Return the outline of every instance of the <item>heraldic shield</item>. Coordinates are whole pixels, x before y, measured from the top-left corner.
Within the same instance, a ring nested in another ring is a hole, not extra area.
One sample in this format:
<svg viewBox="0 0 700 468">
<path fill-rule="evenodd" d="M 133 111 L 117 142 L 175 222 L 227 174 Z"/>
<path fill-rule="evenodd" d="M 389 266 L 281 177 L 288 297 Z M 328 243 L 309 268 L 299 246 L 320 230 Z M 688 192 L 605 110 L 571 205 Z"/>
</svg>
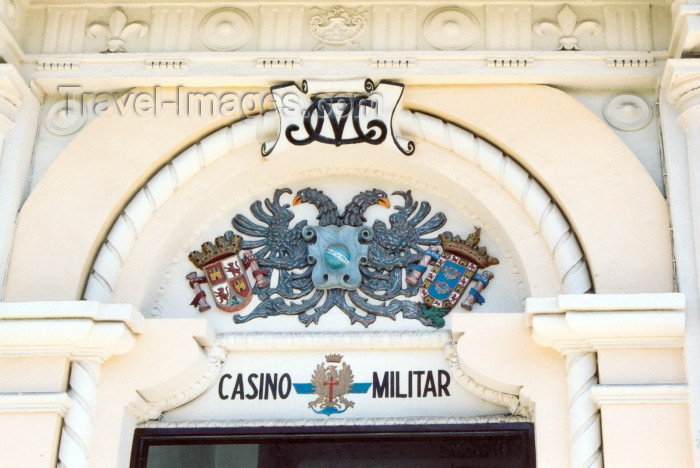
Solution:
<svg viewBox="0 0 700 468">
<path fill-rule="evenodd" d="M 188 277 L 190 284 L 197 294 L 191 305 L 198 307 L 202 312 L 210 308 L 206 302 L 205 294 L 198 285 L 205 282 L 208 284 L 217 307 L 227 312 L 236 312 L 245 307 L 252 300 L 253 292 L 248 281 L 243 263 L 239 257 L 241 237 L 228 232 L 226 236 L 217 237 L 214 244 L 207 242 L 202 245 L 202 251 L 192 251 L 189 256 L 190 261 L 204 271 L 204 277 L 197 276 L 196 273 L 191 273 Z"/>
<path fill-rule="evenodd" d="M 469 310 L 474 302 L 483 303 L 483 298 L 478 294 L 493 276 L 490 272 L 478 273 L 478 269 L 499 263 L 496 258 L 488 256 L 486 249 L 478 246 L 480 239 L 480 229 L 477 228 L 475 232 L 469 235 L 464 241 L 458 236 L 453 237 L 450 232 L 439 236 L 444 252 L 436 259 L 433 267 L 426 277 L 420 289 L 420 294 L 423 301 L 427 306 L 443 309 L 451 309 L 456 306 L 471 281 L 476 279 L 480 284 L 480 289 L 472 288 L 469 295 L 474 297 L 470 304 L 463 306 Z"/>
<path fill-rule="evenodd" d="M 352 392 L 354 381 L 354 377 L 350 366 L 343 362 L 342 367 L 338 370 L 342 359 L 342 355 L 333 354 L 326 356 L 327 367 L 322 363 L 317 366 L 312 376 L 311 385 L 318 398 L 307 405 L 314 411 L 315 413 L 328 415 L 345 412 L 349 408 L 354 406 L 355 403 L 345 398 L 345 395 Z"/>
</svg>

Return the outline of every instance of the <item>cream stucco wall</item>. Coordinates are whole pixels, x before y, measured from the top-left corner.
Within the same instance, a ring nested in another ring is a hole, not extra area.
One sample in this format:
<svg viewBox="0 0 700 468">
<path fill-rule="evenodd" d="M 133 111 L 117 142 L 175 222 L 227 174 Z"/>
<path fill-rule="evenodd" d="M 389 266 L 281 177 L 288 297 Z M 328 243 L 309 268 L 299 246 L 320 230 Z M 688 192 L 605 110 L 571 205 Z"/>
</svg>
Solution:
<svg viewBox="0 0 700 468">
<path fill-rule="evenodd" d="M 546 188 L 568 218 L 587 257 L 597 293 L 662 292 L 672 290 L 668 216 L 664 199 L 641 165 L 623 143 L 595 116 L 570 97 L 555 89 L 539 86 L 498 86 L 494 87 L 407 88 L 405 107 L 436 115 L 465 127 L 489 139 L 509 153 Z M 80 297 L 95 254 L 113 221 L 125 204 L 156 169 L 193 141 L 227 122 L 208 119 L 188 119 L 165 115 L 159 118 L 127 117 L 100 117 L 88 124 L 51 165 L 23 207 L 19 216 L 6 290 L 6 300 L 51 299 L 75 299 Z M 257 163 L 263 171 L 284 173 L 284 161 L 278 170 L 278 161 L 267 162 L 259 158 Z M 30 286 L 38 282 L 46 286 L 38 289 Z M 532 122 L 538 125 L 523 126 L 521 122 Z M 126 150 L 123 141 L 131 141 Z"/>
</svg>

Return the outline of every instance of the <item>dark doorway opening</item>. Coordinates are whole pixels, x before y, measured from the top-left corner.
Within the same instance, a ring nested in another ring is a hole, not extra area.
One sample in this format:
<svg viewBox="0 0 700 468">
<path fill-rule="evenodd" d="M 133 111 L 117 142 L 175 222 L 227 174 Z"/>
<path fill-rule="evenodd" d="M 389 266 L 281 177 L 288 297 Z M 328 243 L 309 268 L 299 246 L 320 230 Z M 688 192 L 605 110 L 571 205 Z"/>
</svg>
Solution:
<svg viewBox="0 0 700 468">
<path fill-rule="evenodd" d="M 301 427 L 282 427 L 139 429 L 135 431 L 130 468 L 319 468 L 323 467 L 344 468 L 522 468 L 535 468 L 534 427 L 528 423 L 506 424 L 436 425 Z"/>
</svg>

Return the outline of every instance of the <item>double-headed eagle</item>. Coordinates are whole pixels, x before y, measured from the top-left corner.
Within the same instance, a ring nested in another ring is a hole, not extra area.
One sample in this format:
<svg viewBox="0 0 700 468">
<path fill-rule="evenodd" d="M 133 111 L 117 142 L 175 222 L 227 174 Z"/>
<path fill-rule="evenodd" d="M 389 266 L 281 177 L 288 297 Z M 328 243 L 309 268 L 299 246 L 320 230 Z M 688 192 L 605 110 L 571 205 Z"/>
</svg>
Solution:
<svg viewBox="0 0 700 468">
<path fill-rule="evenodd" d="M 239 323 L 259 317 L 282 315 L 295 315 L 306 325 L 318 322 L 319 318 L 335 305 L 350 317 L 351 323 L 359 322 L 366 326 L 374 322 L 379 315 L 394 319 L 400 311 L 404 317 L 421 320 L 425 325 L 432 325 L 431 321 L 422 314 L 415 302 L 404 299 L 415 295 L 420 284 L 404 287 L 407 267 L 418 262 L 425 253 L 424 247 L 441 243 L 437 237 L 424 237 L 444 226 L 446 216 L 440 212 L 426 219 L 432 208 L 428 202 L 414 202 L 410 191 L 399 191 L 392 193 L 403 198 L 405 204 L 393 207 L 396 211 L 389 216 L 389 226 L 377 219 L 372 225 L 373 237 L 361 241 L 368 246 L 367 262 L 359 266 L 363 281 L 358 289 L 350 290 L 337 288 L 325 290 L 315 289 L 312 279 L 313 262 L 309 258 L 308 242 L 302 232 L 308 221 L 303 220 L 291 225 L 294 216 L 289 204 L 282 204 L 280 200 L 283 195 L 293 193 L 289 188 L 276 189 L 272 199 L 254 202 L 249 209 L 256 222 L 241 214 L 236 215 L 232 221 L 233 228 L 247 238 L 241 244 L 241 249 L 252 249 L 260 267 L 268 270 L 273 283 L 261 288 L 255 285 L 254 292 L 261 301 L 255 309 L 246 315 L 235 315 L 234 320 Z M 387 193 L 379 189 L 366 190 L 354 196 L 341 214 L 333 201 L 321 191 L 313 188 L 305 188 L 297 192 L 291 204 L 309 203 L 316 207 L 318 226 L 363 226 L 366 221 L 364 214 L 368 207 L 375 205 L 391 208 Z"/>
</svg>

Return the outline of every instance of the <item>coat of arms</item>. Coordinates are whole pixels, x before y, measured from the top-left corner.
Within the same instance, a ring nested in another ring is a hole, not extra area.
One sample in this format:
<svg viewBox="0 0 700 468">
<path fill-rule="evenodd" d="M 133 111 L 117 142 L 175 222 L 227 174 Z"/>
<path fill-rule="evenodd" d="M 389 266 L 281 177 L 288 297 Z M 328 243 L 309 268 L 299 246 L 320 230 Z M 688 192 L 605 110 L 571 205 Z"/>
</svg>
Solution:
<svg viewBox="0 0 700 468">
<path fill-rule="evenodd" d="M 463 241 L 459 236 L 453 237 L 451 233 L 445 233 L 439 236 L 443 249 L 442 255 L 433 254 L 436 259 L 435 264 L 419 290 L 424 303 L 428 306 L 440 309 L 452 309 L 458 302 L 472 280 L 477 280 L 477 286 L 470 289 L 468 299 L 461 304 L 465 309 L 470 310 L 475 303 L 482 304 L 484 300 L 480 293 L 488 284 L 493 275 L 490 271 L 485 271 L 481 274 L 477 273 L 479 269 L 500 263 L 497 259 L 488 255 L 486 247 L 479 247 L 480 237 L 480 228 L 478 228 Z"/>
<path fill-rule="evenodd" d="M 251 311 L 232 316 L 235 323 L 279 315 L 295 315 L 306 326 L 319 321 L 320 317 L 333 308 L 338 308 L 350 318 L 351 325 L 358 322 L 367 327 L 380 316 L 395 320 L 397 315 L 420 321 L 423 325 L 440 328 L 445 324 L 443 317 L 456 305 L 471 283 L 475 282 L 462 306 L 471 311 L 471 305 L 485 301 L 480 293 L 494 275 L 478 269 L 499 263 L 480 246 L 480 228 L 463 241 L 447 232 L 436 237 L 431 235 L 446 223 L 446 215 L 441 212 L 431 214 L 431 205 L 425 201 L 414 201 L 410 190 L 393 192 L 393 196 L 403 198 L 403 204 L 394 206 L 387 223 L 379 219 L 366 226 L 365 210 L 374 205 L 391 209 L 389 197 L 383 190 L 373 189 L 357 193 L 341 212 L 331 198 L 319 190 L 308 187 L 298 191 L 289 204 L 282 203 L 282 197 L 293 192 L 287 188 L 275 190 L 273 198 L 254 202 L 250 208 L 252 219 L 242 214 L 235 215 L 231 225 L 241 236 L 231 231 L 216 239 L 216 245 L 204 243 L 201 252 L 192 252 L 189 259 L 206 273 L 202 277 L 193 272 L 187 277 L 197 296 L 191 304 L 203 311 L 209 307 L 199 284 L 206 282 L 212 291 L 217 307 L 229 311 L 241 310 L 256 294 L 259 302 Z M 318 211 L 316 226 L 305 219 L 292 223 L 295 214 L 290 207 L 308 203 Z M 255 280 L 251 291 L 244 269 L 248 269 Z M 243 249 L 243 263 L 237 255 Z"/>
<path fill-rule="evenodd" d="M 211 290 L 215 303 L 218 308 L 227 312 L 235 312 L 242 309 L 251 301 L 253 292 L 248 282 L 244 266 L 238 255 L 242 238 L 230 232 L 223 236 L 217 237 L 214 244 L 207 242 L 202 245 L 202 251 L 192 251 L 188 257 L 193 264 L 204 271 L 204 276 L 199 276 L 193 272 L 186 277 L 197 294 L 191 305 L 198 307 L 201 313 L 211 308 L 206 301 L 206 295 L 199 285 L 206 282 Z"/>
<path fill-rule="evenodd" d="M 327 367 L 321 362 L 316 368 L 311 379 L 311 385 L 314 392 L 318 397 L 308 405 L 313 411 L 319 414 L 324 414 L 328 416 L 332 414 L 341 413 L 354 406 L 355 403 L 345 398 L 345 395 L 351 392 L 354 380 L 352 371 L 349 365 L 343 362 L 342 367 L 338 370 L 343 356 L 336 354 L 326 356 Z"/>
</svg>

